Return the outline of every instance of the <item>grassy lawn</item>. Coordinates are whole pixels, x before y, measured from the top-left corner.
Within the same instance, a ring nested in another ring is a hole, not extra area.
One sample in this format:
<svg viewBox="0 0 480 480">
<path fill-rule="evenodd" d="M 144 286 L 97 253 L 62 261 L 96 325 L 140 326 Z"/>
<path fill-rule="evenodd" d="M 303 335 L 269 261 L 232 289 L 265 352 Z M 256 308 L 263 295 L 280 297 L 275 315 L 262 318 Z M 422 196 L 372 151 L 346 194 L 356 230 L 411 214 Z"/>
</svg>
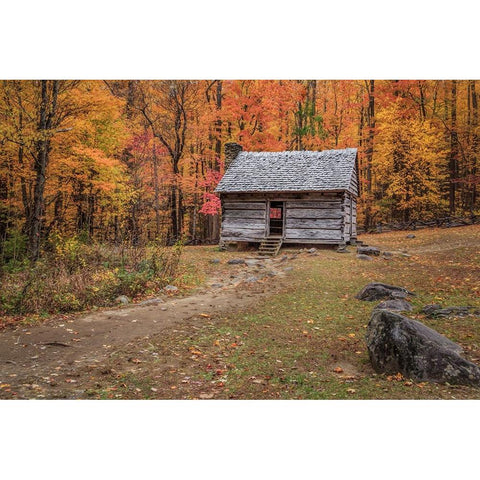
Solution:
<svg viewBox="0 0 480 480">
<path fill-rule="evenodd" d="M 447 399 L 480 398 L 480 389 L 465 387 L 413 382 L 400 376 L 376 375 L 370 366 L 365 341 L 365 331 L 374 303 L 357 301 L 354 296 L 366 283 L 379 281 L 405 287 L 417 294 L 412 300 L 414 311 L 410 316 L 416 318 L 462 345 L 469 359 L 478 363 L 480 359 L 480 317 L 470 316 L 462 318 L 427 319 L 419 311 L 428 303 L 480 306 L 480 227 L 465 227 L 447 230 L 441 229 L 418 231 L 415 239 L 405 239 L 407 232 L 362 236 L 362 241 L 389 251 L 407 251 L 409 256 L 394 255 L 392 259 L 376 258 L 370 262 L 357 259 L 352 246 L 349 254 L 340 254 L 330 249 L 319 249 L 316 255 L 302 253 L 289 263 L 293 267 L 281 292 L 263 300 L 249 310 L 208 318 L 193 317 L 179 329 L 132 344 L 114 353 L 111 359 L 112 373 L 107 375 L 89 391 L 90 398 L 158 398 L 189 399 L 196 398 L 271 399 Z M 186 249 L 185 268 L 194 277 L 203 278 L 217 268 L 226 268 L 209 264 L 209 259 L 249 255 L 244 253 L 219 252 L 213 247 L 192 247 Z M 259 282 L 251 289 L 266 287 Z M 265 282 L 277 282 L 274 277 Z"/>
</svg>

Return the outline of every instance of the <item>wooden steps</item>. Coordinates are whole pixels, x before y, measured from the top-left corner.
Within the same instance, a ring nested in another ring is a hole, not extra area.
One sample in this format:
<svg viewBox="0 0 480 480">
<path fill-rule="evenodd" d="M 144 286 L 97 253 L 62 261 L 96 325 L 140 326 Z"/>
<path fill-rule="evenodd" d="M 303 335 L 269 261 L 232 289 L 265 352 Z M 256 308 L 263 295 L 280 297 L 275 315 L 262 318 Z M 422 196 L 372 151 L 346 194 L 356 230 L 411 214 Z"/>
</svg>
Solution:
<svg viewBox="0 0 480 480">
<path fill-rule="evenodd" d="M 270 237 L 266 238 L 261 242 L 258 253 L 261 255 L 276 256 L 278 253 L 282 245 L 282 238 Z"/>
</svg>

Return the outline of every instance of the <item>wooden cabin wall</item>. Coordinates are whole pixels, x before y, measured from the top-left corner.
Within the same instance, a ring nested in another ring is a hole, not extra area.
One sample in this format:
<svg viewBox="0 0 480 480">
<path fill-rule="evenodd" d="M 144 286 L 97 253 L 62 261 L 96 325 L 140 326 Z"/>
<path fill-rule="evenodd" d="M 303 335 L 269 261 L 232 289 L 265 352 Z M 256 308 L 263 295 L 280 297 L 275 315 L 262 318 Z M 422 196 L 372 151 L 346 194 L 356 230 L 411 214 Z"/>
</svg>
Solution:
<svg viewBox="0 0 480 480">
<path fill-rule="evenodd" d="M 321 195 L 318 194 L 308 201 L 292 200 L 286 202 L 285 243 L 343 243 L 343 229 L 344 221 L 342 207 L 342 194 L 338 194 L 334 193 L 329 195 L 325 194 Z"/>
<path fill-rule="evenodd" d="M 228 242 L 240 241 L 259 242 L 267 235 L 267 209 L 268 201 L 285 201 L 284 243 L 319 243 L 340 244 L 350 240 L 350 225 L 352 218 L 356 221 L 356 216 L 350 216 L 350 206 L 354 197 L 341 192 L 322 193 L 246 194 L 234 194 L 222 195 L 222 222 L 221 241 Z M 348 231 L 345 222 L 346 218 L 349 222 Z M 348 195 L 348 206 L 345 200 Z M 345 214 L 348 207 L 348 215 Z"/>
<path fill-rule="evenodd" d="M 352 206 L 352 229 L 351 240 L 356 240 L 357 238 L 357 200 L 355 196 L 351 196 Z"/>
<path fill-rule="evenodd" d="M 265 237 L 267 216 L 266 209 L 267 202 L 261 198 L 251 200 L 247 197 L 229 196 L 222 201 L 222 214 L 221 241 L 236 241 L 259 242 Z"/>
</svg>

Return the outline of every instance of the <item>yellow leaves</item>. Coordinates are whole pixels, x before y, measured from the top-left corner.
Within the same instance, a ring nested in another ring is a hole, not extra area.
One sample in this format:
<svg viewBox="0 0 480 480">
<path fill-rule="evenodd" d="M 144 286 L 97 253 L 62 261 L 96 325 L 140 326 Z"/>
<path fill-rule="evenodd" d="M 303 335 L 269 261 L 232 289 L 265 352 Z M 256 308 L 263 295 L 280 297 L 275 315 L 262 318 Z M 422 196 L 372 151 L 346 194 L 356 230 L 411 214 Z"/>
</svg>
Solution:
<svg viewBox="0 0 480 480">
<path fill-rule="evenodd" d="M 411 116 L 403 117 L 402 106 L 394 101 L 379 111 L 377 115 L 377 124 L 378 134 L 375 140 L 375 153 L 373 157 L 373 165 L 375 174 L 381 183 L 389 187 L 384 190 L 384 208 L 388 211 L 392 202 L 399 211 L 415 209 L 415 214 L 429 213 L 432 208 L 441 204 L 443 200 L 439 193 L 446 175 L 439 158 L 445 158 L 446 150 L 445 140 L 440 130 L 428 122 L 424 122 L 420 118 Z"/>
</svg>

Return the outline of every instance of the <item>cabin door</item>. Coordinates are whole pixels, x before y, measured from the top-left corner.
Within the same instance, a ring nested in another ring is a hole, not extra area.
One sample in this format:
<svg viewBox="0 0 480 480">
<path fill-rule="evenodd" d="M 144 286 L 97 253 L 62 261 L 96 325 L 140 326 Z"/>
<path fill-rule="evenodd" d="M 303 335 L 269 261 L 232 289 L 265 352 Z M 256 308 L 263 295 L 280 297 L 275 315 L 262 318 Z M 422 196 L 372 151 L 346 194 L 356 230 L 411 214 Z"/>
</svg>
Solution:
<svg viewBox="0 0 480 480">
<path fill-rule="evenodd" d="M 284 229 L 284 202 L 275 201 L 271 201 L 269 205 L 269 227 L 268 236 L 276 236 L 283 237 Z"/>
</svg>

